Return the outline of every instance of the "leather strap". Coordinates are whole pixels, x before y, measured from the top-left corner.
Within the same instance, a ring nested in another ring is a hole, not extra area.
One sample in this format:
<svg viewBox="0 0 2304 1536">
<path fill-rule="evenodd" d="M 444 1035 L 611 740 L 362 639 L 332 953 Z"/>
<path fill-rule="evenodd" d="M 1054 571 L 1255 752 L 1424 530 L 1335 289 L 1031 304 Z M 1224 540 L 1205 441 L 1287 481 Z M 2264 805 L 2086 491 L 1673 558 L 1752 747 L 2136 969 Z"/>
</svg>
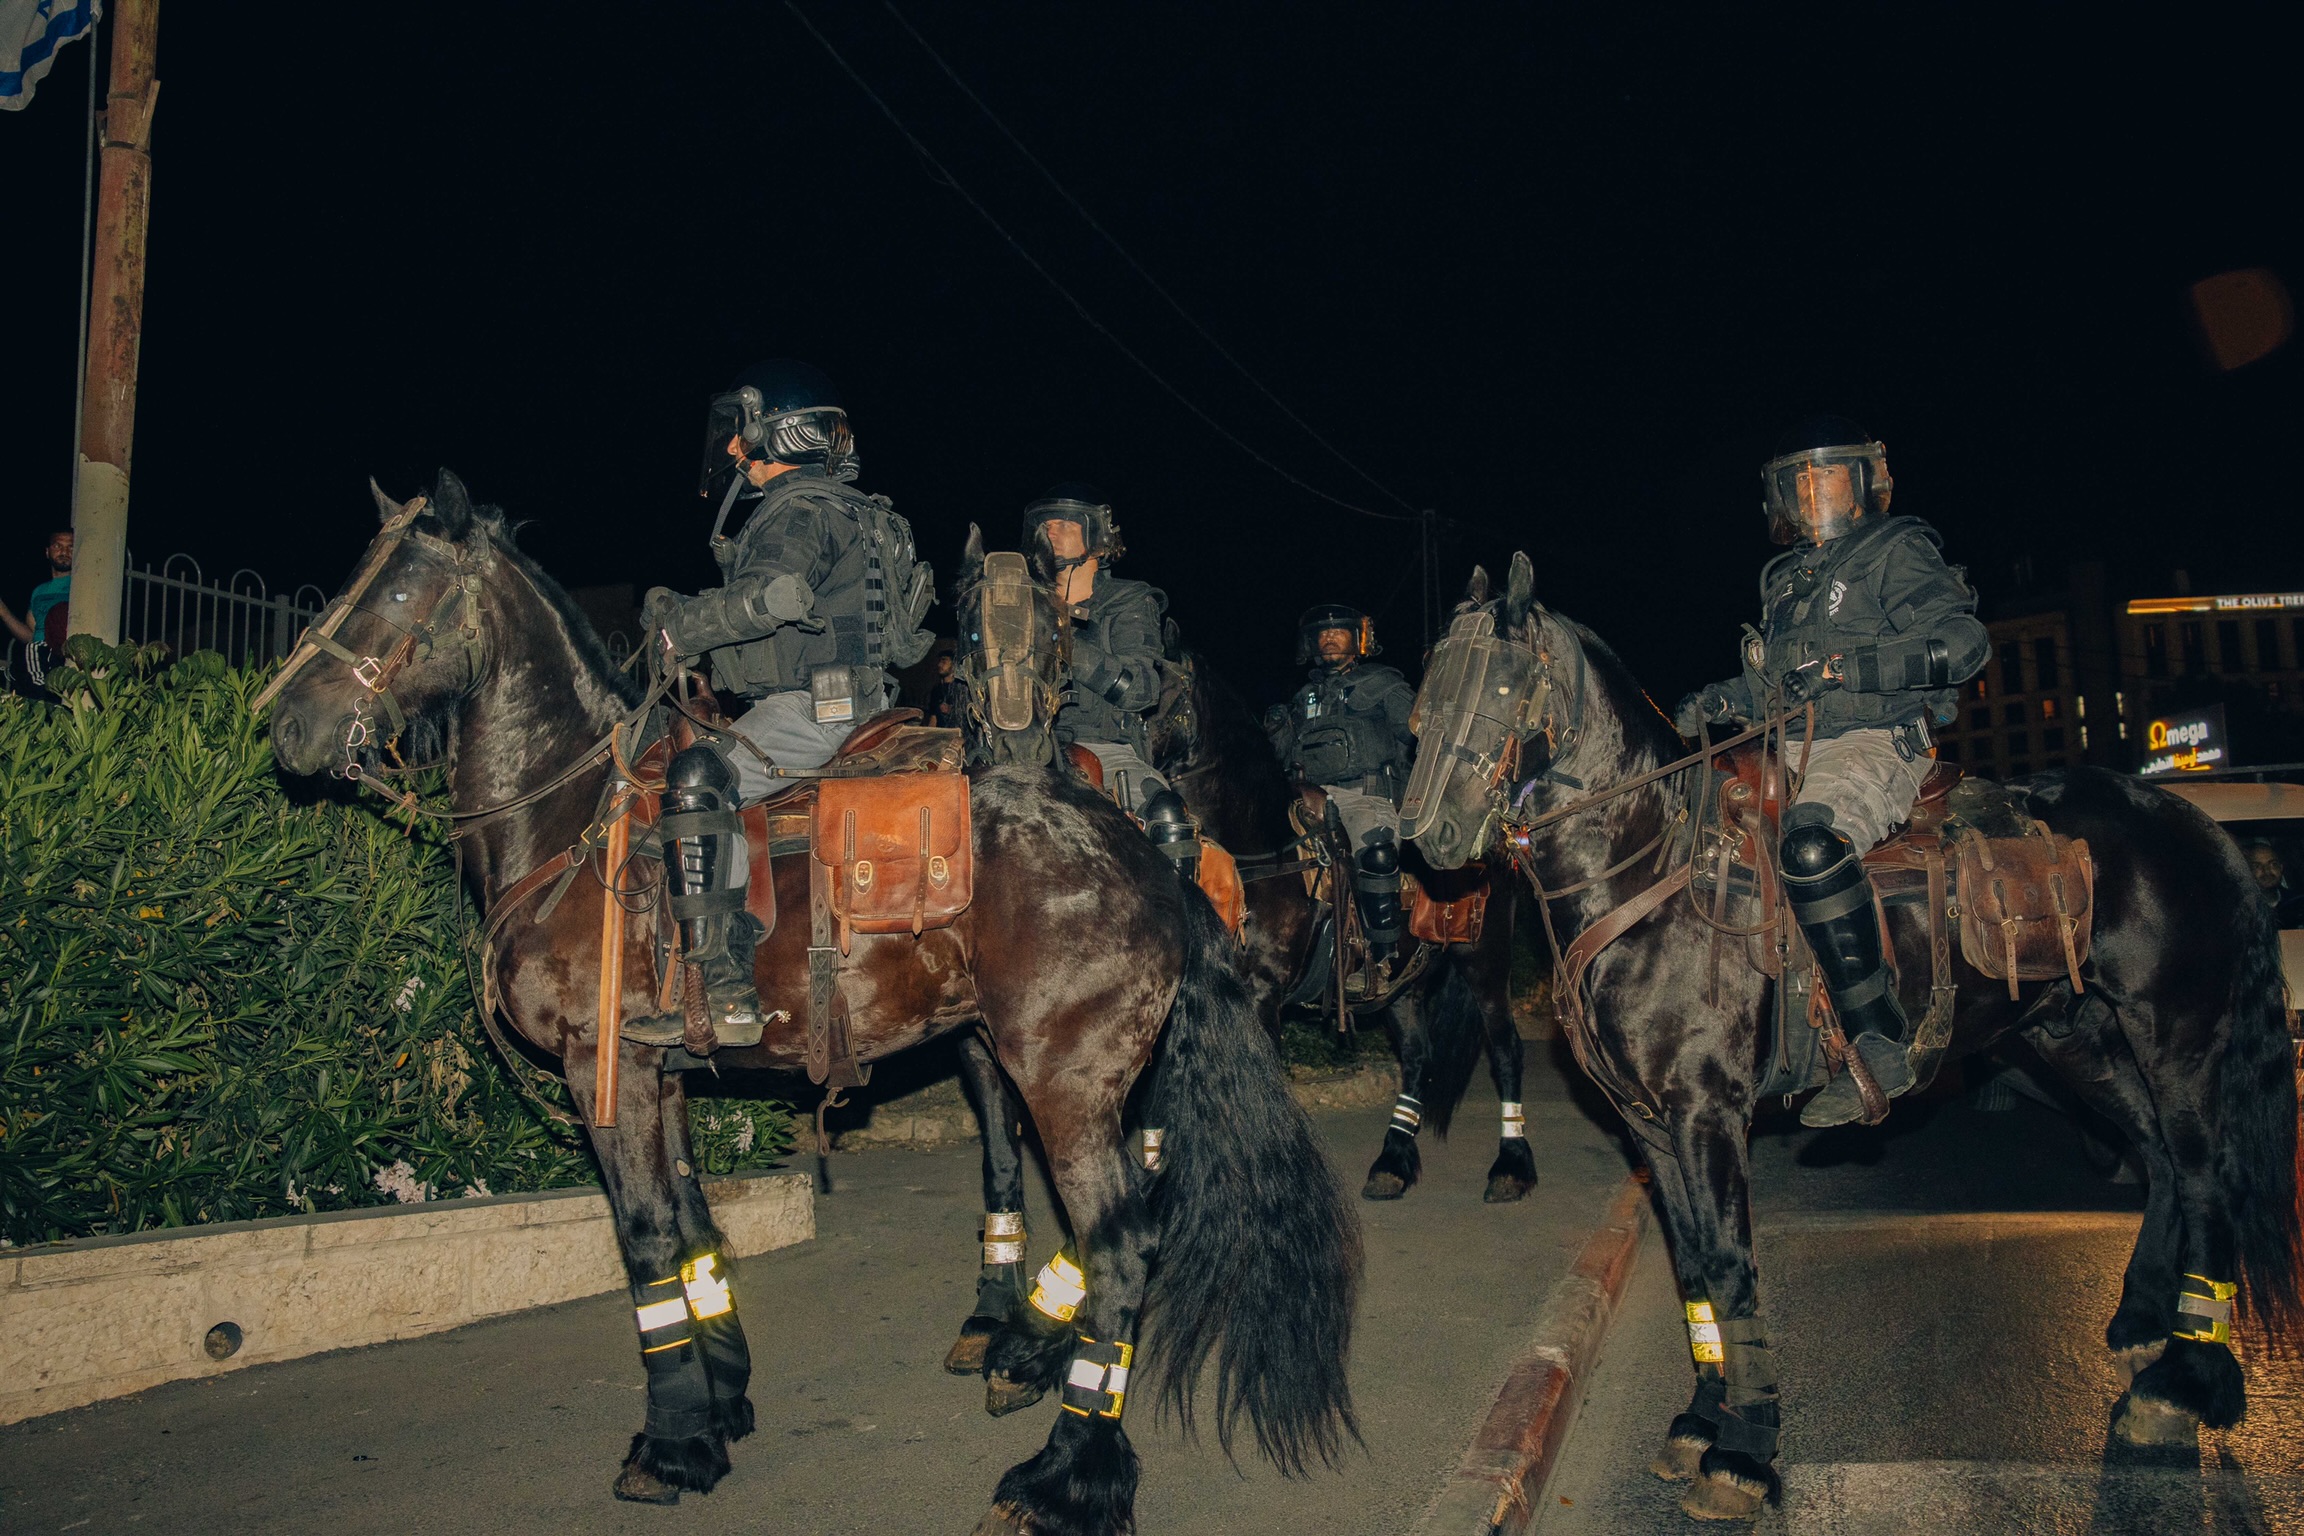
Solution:
<svg viewBox="0 0 2304 1536">
<path fill-rule="evenodd" d="M 1623 1108 L 1649 1121 L 1658 1118 L 1656 1109 L 1606 1065 L 1592 1033 L 1583 993 L 1584 973 L 1599 954 L 1689 884 L 1694 865 L 1682 864 L 1667 876 L 1618 907 L 1578 934 L 1565 950 L 1553 977 L 1554 1006 L 1580 1068 Z"/>
<path fill-rule="evenodd" d="M 831 1096 L 869 1081 L 870 1068 L 857 1062 L 850 1037 L 847 1004 L 838 982 L 841 953 L 830 895 L 831 868 L 812 856 L 808 861 L 810 889 L 810 930 L 806 1069 L 811 1082 L 827 1087 Z"/>
</svg>

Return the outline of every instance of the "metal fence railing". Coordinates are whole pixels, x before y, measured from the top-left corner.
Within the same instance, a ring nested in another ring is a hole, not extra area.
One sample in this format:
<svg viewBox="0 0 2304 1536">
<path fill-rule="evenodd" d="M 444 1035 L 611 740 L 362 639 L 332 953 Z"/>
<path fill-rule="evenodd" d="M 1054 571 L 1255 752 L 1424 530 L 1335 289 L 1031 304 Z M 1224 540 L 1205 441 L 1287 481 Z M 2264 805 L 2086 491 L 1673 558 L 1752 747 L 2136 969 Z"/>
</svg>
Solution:
<svg viewBox="0 0 2304 1536">
<path fill-rule="evenodd" d="M 284 594 L 270 594 L 261 576 L 243 567 L 221 585 L 206 581 L 196 560 L 183 554 L 171 555 L 157 567 L 138 567 L 131 552 L 126 573 L 122 618 L 123 643 L 162 644 L 178 657 L 202 650 L 219 651 L 233 666 L 258 666 L 283 658 L 327 602 L 326 594 L 308 583 Z"/>
</svg>

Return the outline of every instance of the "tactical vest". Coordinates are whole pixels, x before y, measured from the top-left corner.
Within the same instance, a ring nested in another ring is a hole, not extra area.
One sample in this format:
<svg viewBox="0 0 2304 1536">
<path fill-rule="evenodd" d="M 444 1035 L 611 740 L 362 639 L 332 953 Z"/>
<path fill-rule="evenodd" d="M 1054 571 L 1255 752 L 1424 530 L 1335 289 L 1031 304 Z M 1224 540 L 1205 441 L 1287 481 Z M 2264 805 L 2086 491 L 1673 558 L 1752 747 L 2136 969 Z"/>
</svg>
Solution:
<svg viewBox="0 0 2304 1536">
<path fill-rule="evenodd" d="M 862 667 L 869 673 L 912 664 L 926 654 L 934 640 L 919 624 L 933 598 L 933 571 L 917 558 L 909 525 L 884 497 L 868 496 L 810 466 L 779 475 L 737 535 L 712 545 L 725 581 L 765 573 L 790 573 L 811 584 L 814 617 L 810 626 L 787 625 L 758 640 L 714 650 L 709 657 L 715 689 L 749 698 L 806 687 L 816 667 L 835 663 Z"/>
<path fill-rule="evenodd" d="M 1816 548 L 1795 548 L 1766 565 L 1760 578 L 1765 658 L 1757 669 L 1747 656 L 1747 677 L 1759 698 L 1770 682 L 1808 661 L 1896 638 L 1901 633 L 1891 616 L 1947 601 L 1973 611 L 1975 600 L 1962 568 L 1943 564 L 1936 530 L 1916 517 L 1892 517 Z M 1924 719 L 1939 726 L 1957 717 L 1957 689 L 1875 693 L 1843 688 L 1822 694 L 1816 701 L 1816 734 L 1821 739 L 1862 728 L 1893 726 Z M 1911 590 L 1886 591 L 1883 568 L 1898 546 L 1912 539 L 1927 543 L 1934 571 L 1923 581 L 1903 583 Z"/>
<path fill-rule="evenodd" d="M 1340 671 L 1318 671 L 1291 699 L 1289 711 L 1294 740 L 1289 767 L 1301 781 L 1324 786 L 1362 787 L 1366 779 L 1381 778 L 1385 792 L 1397 796 L 1407 777 L 1410 749 L 1397 735 L 1384 704 L 1394 688 L 1406 689 L 1405 679 L 1393 667 L 1361 665 Z"/>
<path fill-rule="evenodd" d="M 1073 639 L 1093 645 L 1124 662 L 1133 660 L 1156 671 L 1159 664 L 1167 600 L 1164 593 L 1146 583 L 1100 574 L 1081 615 L 1072 620 Z M 1141 755 L 1148 751 L 1147 716 L 1158 700 L 1140 711 L 1125 710 L 1088 688 L 1074 684 L 1054 722 L 1058 739 L 1064 742 L 1109 742 L 1126 744 Z"/>
</svg>

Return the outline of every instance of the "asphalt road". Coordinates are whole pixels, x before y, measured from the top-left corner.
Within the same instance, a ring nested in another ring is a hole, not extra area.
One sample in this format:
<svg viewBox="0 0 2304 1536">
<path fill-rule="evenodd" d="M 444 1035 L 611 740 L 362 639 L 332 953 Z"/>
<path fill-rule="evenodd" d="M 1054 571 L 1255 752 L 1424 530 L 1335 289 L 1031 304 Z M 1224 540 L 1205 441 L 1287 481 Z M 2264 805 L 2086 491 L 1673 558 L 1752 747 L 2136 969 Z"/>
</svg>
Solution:
<svg viewBox="0 0 2304 1536">
<path fill-rule="evenodd" d="M 979 1200 L 974 1147 L 939 1152 L 873 1151 L 834 1158 L 839 1193 L 819 1200 L 817 1241 L 744 1263 L 737 1286 L 755 1357 L 759 1432 L 734 1448 L 735 1470 L 716 1493 L 667 1510 L 612 1503 L 607 1488 L 642 1413 L 641 1376 L 624 1299 L 599 1297 L 416 1340 L 242 1371 L 0 1429 L 0 1529 L 12 1533 L 165 1529 L 173 1536 L 215 1532 L 480 1533 L 967 1533 L 1003 1469 L 1038 1448 L 1055 1413 L 1053 1399 L 999 1421 L 983 1414 L 980 1382 L 944 1375 L 939 1362 L 973 1295 Z M 1528 1334 L 1545 1295 L 1602 1215 L 1624 1172 L 1618 1141 L 1571 1102 L 1559 1077 L 1532 1071 L 1527 1116 L 1544 1183 L 1518 1206 L 1484 1207 L 1480 1189 L 1494 1148 L 1495 1102 L 1483 1080 L 1452 1144 L 1425 1137 L 1426 1180 L 1402 1202 L 1363 1205 L 1369 1268 L 1352 1369 L 1367 1449 L 1340 1471 L 1290 1485 L 1256 1462 L 1235 1474 L 1210 1442 L 1193 1447 L 1132 1402 L 1128 1425 L 1144 1461 L 1139 1513 L 1143 1532 L 1357 1535 L 1405 1531 L 1453 1467 Z M 1355 1191 L 1380 1139 L 1384 1110 L 1318 1117 L 1338 1167 Z M 1048 1252 L 1047 1193 L 1033 1192 L 1034 1255 Z"/>
<path fill-rule="evenodd" d="M 2002 1532 L 2114 1536 L 2304 1533 L 2304 1372 L 2246 1358 L 2250 1414 L 2235 1431 L 2203 1434 L 2197 1454 L 2148 1455 L 2106 1445 L 2117 1384 L 2101 1340 L 2142 1208 L 2139 1188 L 2105 1184 L 2086 1163 L 2071 1123 L 2033 1102 L 1991 1115 L 1957 1100 L 1899 1108 L 1884 1131 L 1804 1132 L 1788 1120 L 1755 1139 L 1755 1206 L 1765 1299 L 1784 1392 L 1783 1506 L 1764 1515 L 1759 1530 L 1811 1536 L 1982 1536 Z M 1540 1536 L 1685 1536 L 1697 1526 L 1677 1510 L 1678 1489 L 1645 1471 L 1691 1384 L 1677 1294 L 1660 1240 L 1651 1237 L 1544 1504 Z"/>
</svg>

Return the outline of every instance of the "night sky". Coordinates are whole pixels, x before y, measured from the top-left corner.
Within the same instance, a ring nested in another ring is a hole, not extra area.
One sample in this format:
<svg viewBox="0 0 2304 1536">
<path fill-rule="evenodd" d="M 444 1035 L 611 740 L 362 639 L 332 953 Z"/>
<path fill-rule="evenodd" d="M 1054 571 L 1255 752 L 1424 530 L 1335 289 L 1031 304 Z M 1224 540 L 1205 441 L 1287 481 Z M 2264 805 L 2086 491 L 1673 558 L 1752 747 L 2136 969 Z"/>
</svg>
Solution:
<svg viewBox="0 0 2304 1536">
<path fill-rule="evenodd" d="M 1791 12 L 1529 7 L 904 5 L 904 14 L 1035 153 L 1254 375 L 1399 499 L 1456 520 L 1442 569 L 1451 597 L 1474 561 L 1530 550 L 1544 597 L 1610 637 L 1661 699 L 1728 671 L 1765 544 L 1754 472 L 1785 425 L 1821 409 L 1853 415 L 1890 445 L 1899 509 L 1931 518 L 1990 597 L 2019 560 L 2109 559 L 2117 595 L 2166 592 L 2173 566 L 2222 591 L 2304 586 L 2298 346 L 2228 375 L 2208 366 L 2184 296 L 2202 276 L 2261 265 L 2300 286 L 2294 63 L 2269 10 L 2123 16 L 2068 7 Z M 566 582 L 702 583 L 710 509 L 694 496 L 703 399 L 754 358 L 807 357 L 842 383 L 871 489 L 890 493 L 947 572 L 971 519 L 1012 543 L 1021 504 L 1055 479 L 1091 479 L 1113 497 L 1133 548 L 1122 570 L 1166 588 L 1187 637 L 1261 700 L 1287 687 L 1295 614 L 1330 597 L 1369 606 L 1412 674 L 1421 626 L 1413 528 L 1326 505 L 1226 443 L 1096 333 L 927 166 L 779 2 L 607 8 L 415 5 L 221 7 L 162 7 L 153 226 L 131 528 L 134 549 L 335 588 L 373 528 L 366 476 L 405 496 L 442 463 L 532 525 L 524 540 Z M 1075 216 L 880 4 L 807 2 L 807 13 L 965 187 L 1174 388 L 1294 476 L 1366 508 L 1399 511 L 1233 372 Z M 7 600 L 38 580 L 40 531 L 67 518 L 85 53 L 75 44 L 27 111 L 0 119 L 8 205 Z"/>
</svg>

